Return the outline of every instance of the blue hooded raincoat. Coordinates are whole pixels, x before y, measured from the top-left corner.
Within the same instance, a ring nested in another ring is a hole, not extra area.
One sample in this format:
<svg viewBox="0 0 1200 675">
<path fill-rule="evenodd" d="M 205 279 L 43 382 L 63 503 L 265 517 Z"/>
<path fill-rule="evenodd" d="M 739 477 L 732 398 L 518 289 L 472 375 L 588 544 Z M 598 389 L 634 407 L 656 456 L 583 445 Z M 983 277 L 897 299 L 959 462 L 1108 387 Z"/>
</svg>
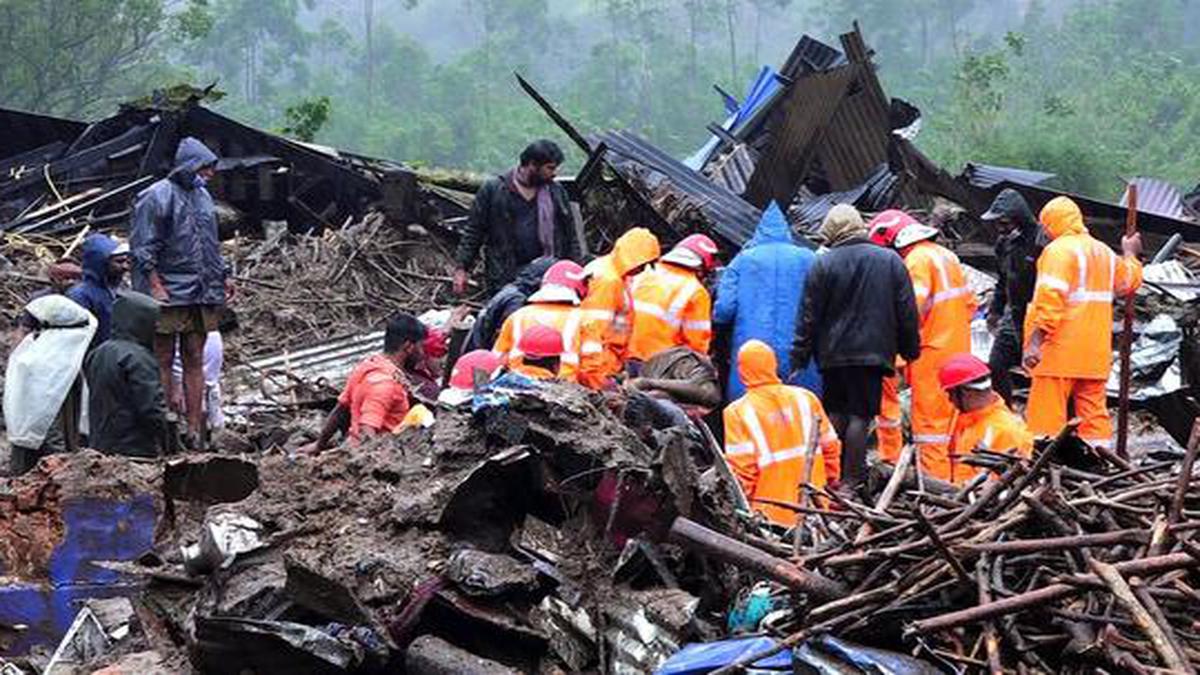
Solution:
<svg viewBox="0 0 1200 675">
<path fill-rule="evenodd" d="M 169 296 L 166 306 L 223 305 L 225 301 L 224 283 L 229 270 L 220 253 L 218 227 L 213 200 L 196 171 L 217 161 L 216 155 L 197 139 L 186 136 L 179 144 L 175 159 L 175 167 L 168 176 L 139 193 L 134 211 L 130 245 L 133 258 L 133 289 L 144 294 L 151 294 L 148 274 L 156 270 Z"/>
<path fill-rule="evenodd" d="M 724 325 L 733 324 L 732 348 L 735 357 L 742 345 L 752 339 L 762 340 L 772 347 L 777 357 L 780 378 L 786 383 L 805 387 L 819 396 L 821 392 L 820 376 L 814 364 L 809 363 L 797 380 L 788 379 L 791 372 L 790 353 L 795 334 L 797 311 L 803 301 L 806 276 L 815 259 L 815 253 L 794 243 L 791 228 L 778 205 L 772 202 L 764 212 L 754 234 L 723 272 L 718 285 L 713 313 L 713 322 Z M 736 400 L 746 392 L 735 368 L 731 368 L 726 394 L 728 400 Z"/>
<path fill-rule="evenodd" d="M 84 241 L 81 250 L 82 279 L 67 290 L 66 296 L 90 312 L 97 320 L 97 329 L 92 339 L 89 350 L 108 340 L 111 334 L 111 314 L 116 295 L 116 288 L 110 287 L 108 281 L 108 269 L 109 259 L 118 246 L 118 242 L 111 237 L 99 233 L 89 235 Z"/>
</svg>

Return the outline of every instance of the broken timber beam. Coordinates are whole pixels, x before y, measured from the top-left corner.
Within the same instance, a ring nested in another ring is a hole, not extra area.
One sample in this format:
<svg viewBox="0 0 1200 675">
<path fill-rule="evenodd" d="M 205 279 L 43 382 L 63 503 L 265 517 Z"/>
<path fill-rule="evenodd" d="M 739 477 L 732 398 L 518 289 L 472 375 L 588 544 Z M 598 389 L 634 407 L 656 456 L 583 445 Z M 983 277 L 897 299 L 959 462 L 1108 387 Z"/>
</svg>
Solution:
<svg viewBox="0 0 1200 675">
<path fill-rule="evenodd" d="M 785 560 L 775 557 L 683 517 L 677 517 L 670 528 L 669 537 L 673 542 L 700 553 L 710 555 L 725 562 L 750 570 L 789 588 L 809 594 L 819 601 L 831 601 L 845 596 L 849 593 L 844 585 L 815 573 L 804 570 Z M 1190 560 L 1190 556 L 1182 554 Z"/>
</svg>

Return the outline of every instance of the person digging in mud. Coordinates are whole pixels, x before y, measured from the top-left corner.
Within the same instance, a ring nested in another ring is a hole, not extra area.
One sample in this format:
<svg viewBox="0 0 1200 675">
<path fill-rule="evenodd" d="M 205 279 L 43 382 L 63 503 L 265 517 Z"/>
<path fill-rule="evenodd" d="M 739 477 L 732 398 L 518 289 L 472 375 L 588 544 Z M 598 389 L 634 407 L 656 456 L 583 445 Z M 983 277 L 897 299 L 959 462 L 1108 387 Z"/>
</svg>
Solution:
<svg viewBox="0 0 1200 675">
<path fill-rule="evenodd" d="M 412 315 L 401 311 L 390 318 L 385 331 L 383 352 L 369 357 L 358 365 L 351 374 L 334 410 L 329 414 L 317 439 L 299 449 L 300 453 L 318 453 L 330 448 L 334 435 L 341 431 L 354 445 L 375 435 L 392 432 L 400 426 L 409 410 L 412 387 L 404 371 L 407 363 L 423 360 L 427 327 Z"/>
</svg>

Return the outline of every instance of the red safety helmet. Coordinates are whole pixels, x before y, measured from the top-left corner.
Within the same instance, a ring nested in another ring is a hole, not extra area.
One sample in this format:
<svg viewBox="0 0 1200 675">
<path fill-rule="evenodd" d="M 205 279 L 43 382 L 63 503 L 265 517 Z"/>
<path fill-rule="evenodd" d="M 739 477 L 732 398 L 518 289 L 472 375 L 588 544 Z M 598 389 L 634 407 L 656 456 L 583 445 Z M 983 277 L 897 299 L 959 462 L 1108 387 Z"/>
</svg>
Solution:
<svg viewBox="0 0 1200 675">
<path fill-rule="evenodd" d="M 436 359 L 444 357 L 448 352 L 448 348 L 449 334 L 439 328 L 427 326 L 427 334 L 424 344 L 426 356 Z"/>
<path fill-rule="evenodd" d="M 502 357 L 488 350 L 479 349 L 463 354 L 456 362 L 453 368 L 449 382 L 450 387 L 462 390 L 469 390 L 473 388 L 474 382 L 473 374 L 476 369 L 483 370 L 488 373 L 489 378 L 502 366 Z"/>
<path fill-rule="evenodd" d="M 717 244 L 708 236 L 698 233 L 687 236 L 677 244 L 674 248 L 660 259 L 664 262 L 675 264 L 692 269 L 712 270 L 716 265 L 716 255 L 719 251 Z"/>
<path fill-rule="evenodd" d="M 545 325 L 536 325 L 524 332 L 517 344 L 517 349 L 524 355 L 535 358 L 553 357 L 560 356 L 564 350 L 562 335 L 558 330 Z"/>
<path fill-rule="evenodd" d="M 888 209 L 874 216 L 868 224 L 869 228 L 869 239 L 878 245 L 891 248 L 898 233 L 909 225 L 918 222 L 905 212 L 897 209 Z"/>
<path fill-rule="evenodd" d="M 960 353 L 950 357 L 941 368 L 938 373 L 939 381 L 943 389 L 947 391 L 965 385 L 971 385 L 971 388 L 980 389 L 990 388 L 990 368 L 984 361 L 968 353 Z"/>
<path fill-rule="evenodd" d="M 576 298 L 581 298 L 588 294 L 588 286 L 587 275 L 583 273 L 583 268 L 574 261 L 559 261 L 551 266 L 541 278 L 541 287 L 554 286 L 561 286 L 575 292 Z"/>
</svg>

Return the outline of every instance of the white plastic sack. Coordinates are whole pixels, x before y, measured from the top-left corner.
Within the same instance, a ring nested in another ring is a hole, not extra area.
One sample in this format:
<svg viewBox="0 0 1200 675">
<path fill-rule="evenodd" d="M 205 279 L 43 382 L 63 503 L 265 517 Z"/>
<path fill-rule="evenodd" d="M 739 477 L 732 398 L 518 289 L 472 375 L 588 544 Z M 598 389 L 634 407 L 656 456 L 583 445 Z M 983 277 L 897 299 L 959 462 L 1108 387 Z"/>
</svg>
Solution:
<svg viewBox="0 0 1200 675">
<path fill-rule="evenodd" d="M 97 329 L 97 321 L 88 311 L 63 295 L 48 295 L 36 299 L 26 306 L 26 310 L 48 328 L 26 336 L 10 355 L 6 369 L 3 405 L 9 443 L 29 448 L 39 448 L 78 375 L 88 346 Z"/>
</svg>

